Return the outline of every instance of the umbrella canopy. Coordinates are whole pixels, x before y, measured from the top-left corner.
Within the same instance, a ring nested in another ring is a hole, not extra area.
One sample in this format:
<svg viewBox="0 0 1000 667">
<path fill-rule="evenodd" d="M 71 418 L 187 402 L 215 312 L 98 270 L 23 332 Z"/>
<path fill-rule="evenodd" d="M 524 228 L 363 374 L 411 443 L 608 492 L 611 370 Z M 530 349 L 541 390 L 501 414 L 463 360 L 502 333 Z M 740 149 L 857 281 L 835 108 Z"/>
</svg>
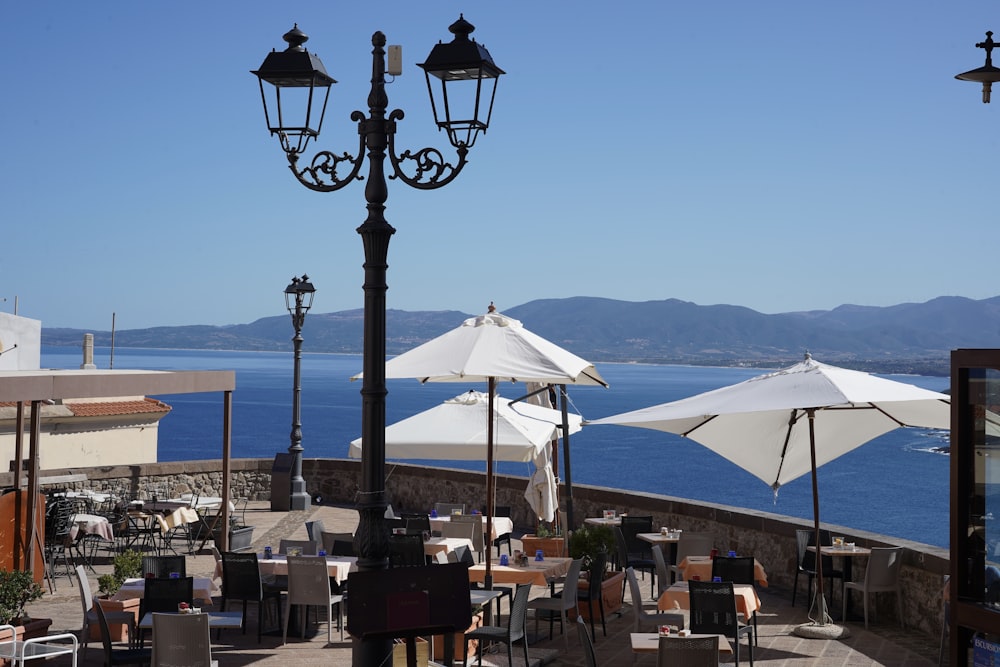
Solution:
<svg viewBox="0 0 1000 667">
<path fill-rule="evenodd" d="M 488 397 L 485 392 L 469 391 L 427 410 L 385 427 L 386 458 L 444 460 L 485 460 L 487 452 Z M 559 411 L 521 402 L 512 405 L 500 396 L 495 396 L 493 401 L 494 419 L 494 461 L 533 462 L 540 456 L 545 456 L 549 442 L 557 437 L 562 415 Z M 349 453 L 350 458 L 361 458 L 361 438 L 351 441 Z M 577 433 L 581 428 L 582 418 L 578 415 L 570 415 L 570 433 Z"/>
<path fill-rule="evenodd" d="M 699 442 L 769 484 L 776 491 L 783 484 L 811 471 L 813 476 L 813 496 L 816 543 L 820 545 L 818 495 L 816 479 L 816 468 L 893 429 L 906 426 L 950 429 L 950 396 L 911 385 L 816 362 L 807 353 L 804 361 L 784 369 L 681 400 L 587 422 L 591 424 L 618 424 L 671 432 Z M 817 599 L 821 601 L 820 625 L 827 621 L 822 585 L 822 572 L 817 571 Z"/>
<path fill-rule="evenodd" d="M 915 386 L 817 362 L 807 355 L 805 360 L 790 367 L 692 397 L 587 422 L 591 424 L 616 424 L 646 428 L 678 434 L 699 442 L 757 477 L 775 489 L 809 472 L 812 468 L 807 410 L 814 409 L 816 465 L 820 466 L 881 435 L 902 426 L 913 426 L 944 429 L 950 428 L 950 396 Z"/>
<path fill-rule="evenodd" d="M 491 302 L 487 314 L 465 320 L 460 326 L 388 361 L 385 367 L 386 379 L 415 378 L 422 382 L 469 382 L 484 381 L 488 383 L 487 400 L 493 400 L 497 381 L 534 382 L 549 384 L 574 384 L 608 386 L 592 364 L 524 328 L 520 321 L 499 314 Z M 494 443 L 493 420 L 487 420 L 487 470 L 486 531 L 491 533 L 494 505 Z M 485 579 L 488 588 L 492 586 L 491 562 L 487 559 Z M 567 442 L 568 426 L 564 420 L 563 439 Z"/>
</svg>

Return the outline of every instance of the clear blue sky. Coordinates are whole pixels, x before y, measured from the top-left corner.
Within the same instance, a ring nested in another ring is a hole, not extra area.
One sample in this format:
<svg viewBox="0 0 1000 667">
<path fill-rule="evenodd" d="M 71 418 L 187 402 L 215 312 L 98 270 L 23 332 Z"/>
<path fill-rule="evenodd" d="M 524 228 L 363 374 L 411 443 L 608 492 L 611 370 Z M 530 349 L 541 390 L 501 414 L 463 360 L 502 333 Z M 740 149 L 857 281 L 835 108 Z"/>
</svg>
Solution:
<svg viewBox="0 0 1000 667">
<path fill-rule="evenodd" d="M 450 147 L 432 125 L 422 70 L 416 67 L 462 11 L 506 75 L 500 82 L 492 126 L 471 151 L 470 163 L 454 184 L 428 193 L 391 181 L 386 216 L 396 229 L 389 251 L 389 308 L 483 313 L 491 300 L 502 310 L 536 299 L 586 295 L 637 301 L 677 298 L 701 304 L 734 303 L 767 313 L 830 308 L 846 303 L 882 306 L 955 294 L 978 299 L 1000 294 L 994 251 L 999 245 L 1000 85 L 993 105 L 981 104 L 979 85 L 955 80 L 954 74 L 983 65 L 985 52 L 974 47 L 988 29 L 1000 31 L 996 3 L 979 1 L 709 2 L 380 2 L 138 2 L 49 1 L 5 5 L 0 50 L 5 66 L 0 122 L 5 131 L 0 188 L 4 236 L 0 249 L 0 309 L 42 320 L 43 325 L 109 330 L 113 311 L 120 329 L 166 325 L 242 323 L 285 313 L 282 291 L 292 276 L 308 272 L 317 288 L 314 312 L 362 308 L 363 248 L 355 229 L 365 218 L 363 183 L 327 195 L 311 192 L 296 182 L 265 126 L 256 79 L 250 73 L 296 21 L 336 80 L 319 148 L 355 152 L 357 134 L 349 112 L 367 107 L 374 30 L 403 47 L 404 74 L 387 87 L 391 106 L 407 112 L 396 137 L 401 148 Z"/>
</svg>

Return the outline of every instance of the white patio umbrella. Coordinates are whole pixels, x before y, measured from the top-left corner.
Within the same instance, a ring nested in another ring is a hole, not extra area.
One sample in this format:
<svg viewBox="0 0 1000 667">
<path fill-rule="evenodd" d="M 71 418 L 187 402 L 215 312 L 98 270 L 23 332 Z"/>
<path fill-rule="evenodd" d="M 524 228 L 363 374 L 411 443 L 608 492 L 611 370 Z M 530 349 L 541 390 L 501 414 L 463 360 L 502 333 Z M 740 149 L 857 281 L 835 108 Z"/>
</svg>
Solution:
<svg viewBox="0 0 1000 667">
<path fill-rule="evenodd" d="M 769 484 L 776 493 L 780 486 L 810 471 L 813 477 L 813 502 L 816 544 L 820 545 L 816 468 L 885 433 L 904 426 L 950 429 L 950 396 L 864 373 L 819 363 L 806 354 L 804 361 L 787 368 L 684 399 L 587 422 L 585 424 L 618 424 L 671 432 L 699 442 Z M 822 586 L 821 559 L 817 558 L 817 598 L 819 605 L 819 626 L 829 621 Z"/>
<path fill-rule="evenodd" d="M 489 401 L 486 392 L 468 391 L 427 410 L 388 426 L 385 432 L 386 458 L 444 460 L 486 460 L 489 416 Z M 537 469 L 524 495 L 537 515 L 550 522 L 555 512 L 552 504 L 555 494 L 549 447 L 550 442 L 558 437 L 562 416 L 560 411 L 523 402 L 512 403 L 496 395 L 493 402 L 494 420 L 493 457 L 495 461 L 534 462 Z M 362 442 L 359 437 L 351 442 L 349 452 L 350 458 L 362 458 Z M 569 414 L 569 434 L 581 431 L 582 416 Z"/>
<path fill-rule="evenodd" d="M 385 370 L 387 379 L 415 378 L 422 382 L 473 382 L 484 381 L 488 383 L 487 398 L 492 402 L 498 380 L 552 384 L 608 385 L 591 363 L 524 328 L 521 322 L 498 313 L 491 302 L 487 314 L 465 320 L 460 326 L 388 361 Z M 487 534 L 491 534 L 494 503 L 494 441 L 493 420 L 488 420 L 487 441 Z M 486 560 L 486 587 L 492 586 L 491 564 Z M 564 403 L 563 410 L 564 419 L 562 435 L 566 443 L 568 425 L 565 421 L 566 407 Z M 486 414 L 494 414 L 491 405 Z"/>
</svg>

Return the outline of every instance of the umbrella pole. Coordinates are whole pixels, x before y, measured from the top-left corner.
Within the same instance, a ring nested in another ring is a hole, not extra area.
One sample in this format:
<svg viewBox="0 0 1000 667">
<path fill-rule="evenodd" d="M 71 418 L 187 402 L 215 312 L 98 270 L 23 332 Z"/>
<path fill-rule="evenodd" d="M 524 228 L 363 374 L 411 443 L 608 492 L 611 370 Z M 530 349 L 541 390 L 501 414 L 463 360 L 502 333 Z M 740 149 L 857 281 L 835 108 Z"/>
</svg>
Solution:
<svg viewBox="0 0 1000 667">
<path fill-rule="evenodd" d="M 560 402 L 562 418 L 562 431 L 564 470 L 565 474 L 567 525 L 563 527 L 564 535 L 568 536 L 568 532 L 574 526 L 573 517 L 573 495 L 570 456 L 570 452 L 567 399 L 566 386 L 562 384 L 559 385 L 560 395 Z"/>
<path fill-rule="evenodd" d="M 806 411 L 808 416 L 813 496 L 814 523 L 815 535 L 815 556 L 817 584 L 816 588 L 817 594 L 816 601 L 819 608 L 819 621 L 800 625 L 793 628 L 793 634 L 806 638 L 825 639 L 841 639 L 850 637 L 850 632 L 848 628 L 834 624 L 828 615 L 823 586 L 818 493 L 814 422 L 816 408 L 810 408 Z"/>
<path fill-rule="evenodd" d="M 484 541 L 492 546 L 492 518 L 494 510 L 494 504 L 495 482 L 493 466 L 494 454 L 494 400 L 496 388 L 496 378 L 491 376 L 488 380 L 488 418 L 487 441 L 487 491 L 485 537 Z M 488 548 L 485 555 L 485 566 L 484 585 L 487 590 L 492 590 L 493 584 L 491 561 L 492 561 L 492 548 Z"/>
</svg>

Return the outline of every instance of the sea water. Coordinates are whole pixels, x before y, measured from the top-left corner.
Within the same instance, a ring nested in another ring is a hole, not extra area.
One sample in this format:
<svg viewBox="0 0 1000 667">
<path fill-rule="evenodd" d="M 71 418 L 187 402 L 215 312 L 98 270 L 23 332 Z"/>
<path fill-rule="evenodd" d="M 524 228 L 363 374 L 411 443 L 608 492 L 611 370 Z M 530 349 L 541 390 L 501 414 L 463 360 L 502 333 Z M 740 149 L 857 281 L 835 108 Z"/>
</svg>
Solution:
<svg viewBox="0 0 1000 667">
<path fill-rule="evenodd" d="M 820 517 L 826 522 L 944 547 L 948 545 L 949 503 L 949 457 L 936 449 L 948 444 L 948 432 L 919 429 L 896 429 L 818 468 Z M 813 515 L 811 476 L 807 474 L 781 487 L 776 496 L 766 484 L 698 443 L 667 433 L 640 428 L 590 425 L 570 438 L 572 482 L 675 496 L 811 519 Z M 237 387 L 233 394 L 232 457 L 271 458 L 290 444 L 293 358 L 291 353 L 169 350 L 116 348 L 114 352 L 115 369 L 186 370 L 235 370 Z M 631 364 L 594 364 L 611 387 L 568 387 L 571 409 L 589 420 L 691 396 L 764 373 L 757 369 Z M 301 373 L 302 446 L 306 457 L 346 458 L 350 441 L 361 435 L 361 383 L 348 379 L 363 369 L 360 355 L 303 354 Z M 222 402 L 217 393 L 157 396 L 174 408 L 160 423 L 158 457 L 161 462 L 221 458 Z M 485 391 L 484 383 L 419 383 L 415 380 L 387 381 L 386 424 L 392 424 L 470 389 Z M 82 355 L 76 348 L 44 347 L 41 366 L 48 368 L 79 368 Z M 913 376 L 887 376 L 940 392 L 948 388 L 948 378 Z M 534 472 L 530 463 L 498 463 L 498 472 L 526 476 Z M 485 471 L 485 463 L 430 461 L 429 465 Z M 507 383 L 498 388 L 505 399 L 523 396 L 525 386 Z M 95 349 L 95 364 L 100 368 L 109 368 L 110 349 Z"/>
</svg>

